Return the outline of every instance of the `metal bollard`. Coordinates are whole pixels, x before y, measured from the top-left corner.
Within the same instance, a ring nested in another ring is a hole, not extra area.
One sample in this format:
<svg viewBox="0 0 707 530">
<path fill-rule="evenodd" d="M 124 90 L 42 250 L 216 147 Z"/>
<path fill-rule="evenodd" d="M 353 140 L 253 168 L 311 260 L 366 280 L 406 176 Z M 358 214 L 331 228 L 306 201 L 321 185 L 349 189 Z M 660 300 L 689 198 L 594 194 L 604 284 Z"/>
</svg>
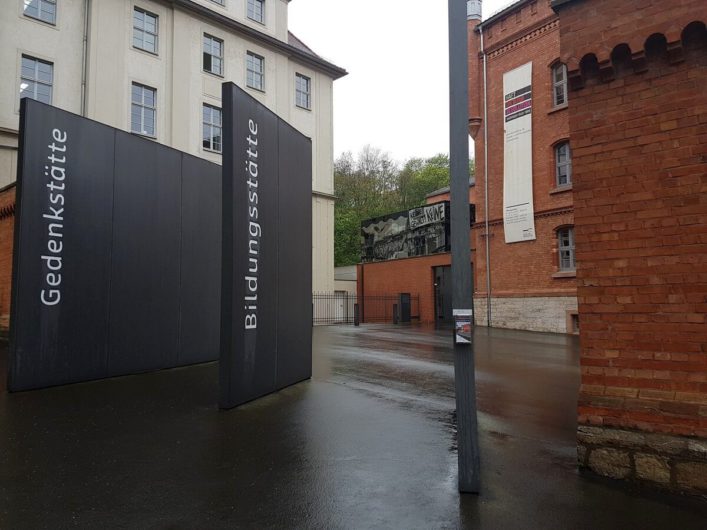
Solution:
<svg viewBox="0 0 707 530">
<path fill-rule="evenodd" d="M 359 320 L 359 306 L 356 302 L 356 304 L 354 304 L 354 324 L 355 326 L 359 326 L 360 321 Z"/>
<path fill-rule="evenodd" d="M 396 324 L 396 326 L 399 322 L 398 308 L 398 304 L 393 304 L 393 324 Z"/>
</svg>

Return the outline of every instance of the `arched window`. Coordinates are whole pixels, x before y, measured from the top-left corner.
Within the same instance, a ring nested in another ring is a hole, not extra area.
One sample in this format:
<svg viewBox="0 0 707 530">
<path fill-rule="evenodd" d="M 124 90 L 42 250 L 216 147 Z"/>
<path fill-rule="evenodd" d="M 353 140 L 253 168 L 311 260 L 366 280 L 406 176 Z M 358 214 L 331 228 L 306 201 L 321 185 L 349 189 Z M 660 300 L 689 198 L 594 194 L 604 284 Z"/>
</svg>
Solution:
<svg viewBox="0 0 707 530">
<path fill-rule="evenodd" d="M 558 63 L 552 67 L 553 89 L 553 106 L 565 105 L 567 102 L 567 69 L 565 64 L 561 63 Z"/>
<path fill-rule="evenodd" d="M 571 152 L 569 142 L 565 141 L 557 144 L 554 149 L 555 153 L 556 185 L 559 187 L 564 186 L 568 186 L 572 184 L 572 167 Z"/>
<path fill-rule="evenodd" d="M 559 269 L 561 272 L 568 271 L 576 271 L 574 229 L 575 228 L 571 227 L 564 227 L 557 230 L 558 245 Z"/>
</svg>

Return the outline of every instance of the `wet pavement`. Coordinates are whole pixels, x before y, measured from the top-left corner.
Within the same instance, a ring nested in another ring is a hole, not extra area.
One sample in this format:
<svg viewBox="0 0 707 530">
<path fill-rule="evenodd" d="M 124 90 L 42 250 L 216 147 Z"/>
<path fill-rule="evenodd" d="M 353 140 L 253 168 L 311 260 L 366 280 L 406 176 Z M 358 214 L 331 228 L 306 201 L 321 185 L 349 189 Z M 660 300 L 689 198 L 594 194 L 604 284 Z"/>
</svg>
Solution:
<svg viewBox="0 0 707 530">
<path fill-rule="evenodd" d="M 707 503 L 579 474 L 575 466 L 575 409 L 579 380 L 577 340 L 569 336 L 480 328 L 475 334 L 482 474 L 481 495 L 457 494 L 451 332 L 421 328 L 380 326 L 314 328 L 314 379 L 228 412 L 216 409 L 218 372 L 216 363 L 17 394 L 0 393 L 0 528 L 327 528 L 435 528 L 702 529 L 707 527 Z M 6 345 L 0 343 L 0 369 L 5 361 Z"/>
</svg>

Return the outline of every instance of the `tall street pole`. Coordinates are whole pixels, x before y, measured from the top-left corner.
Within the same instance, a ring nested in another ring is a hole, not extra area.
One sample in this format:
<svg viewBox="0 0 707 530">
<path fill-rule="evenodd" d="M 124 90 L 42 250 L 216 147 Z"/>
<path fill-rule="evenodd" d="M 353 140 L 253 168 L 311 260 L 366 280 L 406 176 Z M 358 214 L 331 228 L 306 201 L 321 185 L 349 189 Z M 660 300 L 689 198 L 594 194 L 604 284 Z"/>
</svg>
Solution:
<svg viewBox="0 0 707 530">
<path fill-rule="evenodd" d="M 448 0 L 449 14 L 450 127 L 450 187 L 452 278 L 453 282 L 452 299 L 456 327 L 468 315 L 470 331 L 468 341 L 455 328 L 454 337 L 455 391 L 456 397 L 458 462 L 458 488 L 461 493 L 478 493 L 480 485 L 479 476 L 479 455 L 475 381 L 473 324 L 470 320 L 473 298 L 471 275 L 469 196 L 468 78 L 468 49 L 466 0 Z"/>
</svg>

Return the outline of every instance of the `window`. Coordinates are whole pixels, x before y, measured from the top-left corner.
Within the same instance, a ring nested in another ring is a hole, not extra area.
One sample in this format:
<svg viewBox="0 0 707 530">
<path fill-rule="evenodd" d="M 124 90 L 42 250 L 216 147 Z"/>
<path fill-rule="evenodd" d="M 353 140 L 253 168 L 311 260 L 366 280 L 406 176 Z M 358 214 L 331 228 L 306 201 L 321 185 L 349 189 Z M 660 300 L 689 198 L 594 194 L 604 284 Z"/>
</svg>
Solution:
<svg viewBox="0 0 707 530">
<path fill-rule="evenodd" d="M 204 149 L 217 152 L 222 152 L 222 114 L 221 109 L 203 103 L 202 116 L 203 129 L 202 136 L 202 144 Z"/>
<path fill-rule="evenodd" d="M 264 0 L 247 0 L 247 17 L 252 20 L 264 24 Z"/>
<path fill-rule="evenodd" d="M 572 169 L 571 152 L 569 142 L 562 142 L 555 147 L 556 184 L 558 187 L 571 185 L 572 181 Z"/>
<path fill-rule="evenodd" d="M 20 98 L 28 97 L 49 104 L 52 102 L 53 76 L 53 64 L 28 56 L 23 55 L 21 61 L 20 90 Z"/>
<path fill-rule="evenodd" d="M 246 61 L 247 73 L 246 84 L 248 87 L 263 91 L 264 89 L 264 58 L 251 52 L 247 52 Z"/>
<path fill-rule="evenodd" d="M 24 15 L 54 25 L 56 24 L 56 0 L 24 0 L 23 3 Z"/>
<path fill-rule="evenodd" d="M 131 104 L 131 131 L 139 134 L 156 137 L 156 90 L 152 88 L 136 83 L 132 83 Z"/>
<path fill-rule="evenodd" d="M 311 109 L 311 79 L 308 77 L 298 73 L 296 75 L 296 106 L 306 109 Z"/>
<path fill-rule="evenodd" d="M 558 239 L 559 263 L 559 267 L 560 271 L 573 271 L 576 269 L 575 254 L 574 231 L 573 227 L 565 227 L 567 228 L 562 228 L 557 231 Z"/>
<path fill-rule="evenodd" d="M 158 16 L 143 10 L 135 7 L 133 19 L 133 47 L 157 54 L 158 46 Z"/>
<path fill-rule="evenodd" d="M 565 105 L 567 102 L 567 70 L 565 64 L 559 63 L 552 68 L 553 84 L 553 106 Z"/>
<path fill-rule="evenodd" d="M 223 41 L 204 33 L 203 38 L 203 70 L 220 76 L 223 75 Z"/>
</svg>

